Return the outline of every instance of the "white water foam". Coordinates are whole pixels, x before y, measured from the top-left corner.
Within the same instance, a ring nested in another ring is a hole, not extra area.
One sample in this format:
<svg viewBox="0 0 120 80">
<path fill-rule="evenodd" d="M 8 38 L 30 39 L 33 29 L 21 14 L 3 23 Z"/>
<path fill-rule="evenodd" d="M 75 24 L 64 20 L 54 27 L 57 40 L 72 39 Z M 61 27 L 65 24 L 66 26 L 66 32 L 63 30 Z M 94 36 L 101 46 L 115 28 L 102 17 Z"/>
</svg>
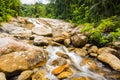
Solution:
<svg viewBox="0 0 120 80">
<path fill-rule="evenodd" d="M 59 66 L 52 66 L 50 63 L 57 58 L 58 58 L 60 57 L 56 55 L 56 52 L 60 51 L 58 52 L 63 52 L 67 54 L 72 60 L 74 64 L 73 64 L 79 71 L 79 72 L 72 75 L 73 77 L 76 76 L 80 76 L 78 77 L 82 76 L 81 77 L 85 76 L 86 78 L 86 76 L 92 78 L 94 80 L 107 80 L 105 77 L 93 72 L 89 70 L 89 66 L 85 65 L 87 66 L 80 66 L 81 60 L 82 62 L 82 57 L 78 56 L 74 51 L 69 52 L 67 48 L 65 46 L 57 47 L 48 46 L 46 49 L 48 51 L 49 55 L 49 59 L 46 64 L 46 68 L 48 69 L 48 74 L 46 76 L 48 79 L 53 80 L 58 80 L 57 77 L 52 74 L 52 71 L 57 67 Z M 68 63 L 71 64 L 69 60 L 68 59 Z"/>
</svg>

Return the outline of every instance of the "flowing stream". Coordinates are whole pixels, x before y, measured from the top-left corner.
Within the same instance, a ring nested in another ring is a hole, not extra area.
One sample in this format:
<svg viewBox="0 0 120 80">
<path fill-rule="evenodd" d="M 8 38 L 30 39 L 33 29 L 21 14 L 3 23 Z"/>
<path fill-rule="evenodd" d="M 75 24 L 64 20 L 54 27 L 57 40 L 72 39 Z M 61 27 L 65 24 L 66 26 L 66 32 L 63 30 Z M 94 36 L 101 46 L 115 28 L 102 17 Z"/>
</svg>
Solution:
<svg viewBox="0 0 120 80">
<path fill-rule="evenodd" d="M 49 55 L 49 59 L 46 64 L 46 67 L 48 71 L 48 74 L 45 76 L 51 80 L 58 80 L 57 77 L 55 77 L 52 73 L 53 69 L 54 69 L 59 66 L 52 66 L 51 63 L 52 61 L 60 57 L 56 55 L 56 52 L 60 51 L 58 52 L 63 52 L 67 54 L 72 60 L 74 64 L 73 65 L 77 68 L 79 72 L 73 74 L 71 77 L 73 76 L 84 77 L 84 76 L 87 77 L 85 76 L 92 78 L 94 80 L 108 80 L 106 78 L 100 75 L 89 70 L 89 66 L 88 65 L 84 66 L 80 66 L 80 64 L 82 59 L 83 58 L 79 56 L 73 51 L 69 52 L 67 48 L 65 46 L 57 47 L 48 46 L 46 49 L 48 51 Z M 68 61 L 67 59 L 67 63 L 70 64 L 71 64 L 69 59 Z"/>
</svg>

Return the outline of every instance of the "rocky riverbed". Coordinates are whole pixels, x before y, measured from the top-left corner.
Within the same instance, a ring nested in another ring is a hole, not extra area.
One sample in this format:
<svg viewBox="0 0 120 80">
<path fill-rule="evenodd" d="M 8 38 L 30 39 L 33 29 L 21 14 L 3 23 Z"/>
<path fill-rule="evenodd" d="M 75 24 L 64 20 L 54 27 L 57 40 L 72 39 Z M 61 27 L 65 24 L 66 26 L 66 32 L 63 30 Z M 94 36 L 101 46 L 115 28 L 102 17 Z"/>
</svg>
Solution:
<svg viewBox="0 0 120 80">
<path fill-rule="evenodd" d="M 9 21 L 6 23 L 2 23 L 0 29 L 0 80 L 120 80 L 120 43 L 119 41 L 107 46 L 103 47 L 98 47 L 94 45 L 88 43 L 88 38 L 85 34 L 81 34 L 80 31 L 82 27 L 83 26 L 75 27 L 74 26 L 74 25 L 67 22 L 61 20 L 42 18 L 32 18 L 16 17 L 18 18 L 13 18 Z"/>
</svg>

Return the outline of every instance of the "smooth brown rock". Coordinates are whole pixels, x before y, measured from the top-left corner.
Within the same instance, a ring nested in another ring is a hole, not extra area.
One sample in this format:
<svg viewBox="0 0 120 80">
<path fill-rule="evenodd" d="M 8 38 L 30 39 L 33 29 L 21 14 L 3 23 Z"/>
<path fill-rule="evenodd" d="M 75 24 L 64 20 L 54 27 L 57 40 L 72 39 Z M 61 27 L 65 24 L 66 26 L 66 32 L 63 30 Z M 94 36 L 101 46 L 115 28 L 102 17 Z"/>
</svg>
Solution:
<svg viewBox="0 0 120 80">
<path fill-rule="evenodd" d="M 31 30 L 29 30 L 22 28 L 24 29 L 17 29 L 13 31 L 10 32 L 12 35 L 13 36 L 20 39 L 29 39 L 29 38 L 32 34 Z"/>
<path fill-rule="evenodd" d="M 21 42 L 21 41 L 14 38 L 6 37 L 4 38 L 0 38 L 0 55 L 7 54 L 11 52 L 18 51 L 25 51 L 29 49 L 30 49 L 30 45 L 26 44 L 27 43 Z M 3 43 L 4 43 L 4 44 L 3 45 Z"/>
<path fill-rule="evenodd" d="M 69 56 L 66 54 L 62 52 L 56 52 L 57 55 L 63 58 L 68 59 L 69 59 Z"/>
<path fill-rule="evenodd" d="M 88 42 L 88 38 L 85 36 L 81 34 L 79 34 L 72 36 L 71 39 L 72 44 L 76 47 L 82 47 Z"/>
<path fill-rule="evenodd" d="M 71 69 L 69 67 L 66 71 L 62 72 L 58 75 L 57 74 L 58 79 L 61 79 L 70 78 L 70 77 L 73 73 Z"/>
<path fill-rule="evenodd" d="M 47 80 L 49 79 L 45 78 L 45 71 L 44 70 L 40 70 L 38 71 L 32 76 L 32 80 Z"/>
<path fill-rule="evenodd" d="M 86 56 L 88 53 L 86 50 L 78 48 L 75 48 L 75 53 L 76 53 L 80 56 Z"/>
<path fill-rule="evenodd" d="M 99 60 L 108 64 L 115 70 L 120 71 L 120 59 L 115 56 L 112 54 L 107 53 L 103 53 L 99 55 L 98 58 Z"/>
<path fill-rule="evenodd" d="M 0 70 L 4 72 L 13 72 L 17 70 L 23 70 L 30 69 L 37 66 L 41 63 L 45 62 L 47 58 L 46 58 L 47 56 L 44 50 L 40 48 L 33 46 L 30 45 L 26 43 L 12 39 L 13 38 L 4 38 L 0 39 L 0 55 L 1 53 L 0 60 Z"/>
<path fill-rule="evenodd" d="M 71 40 L 69 39 L 65 39 L 64 42 L 65 46 L 69 46 L 71 42 Z"/>
<path fill-rule="evenodd" d="M 67 64 L 65 65 L 60 66 L 52 71 L 53 74 L 56 75 L 62 72 L 67 68 L 70 66 Z"/>
<path fill-rule="evenodd" d="M 25 24 L 27 21 L 27 19 L 23 17 L 17 17 L 17 21 L 20 23 Z"/>
<path fill-rule="evenodd" d="M 90 53 L 97 53 L 98 49 L 98 47 L 97 46 L 93 46 L 87 51 Z"/>
<path fill-rule="evenodd" d="M 67 64 L 67 61 L 63 58 L 58 58 L 54 60 L 54 62 L 53 60 L 51 64 L 55 66 L 61 66 Z"/>
<path fill-rule="evenodd" d="M 32 32 L 35 34 L 39 35 L 40 36 L 52 36 L 52 29 L 50 27 L 44 26 L 42 27 L 36 27 L 32 28 Z"/>
<path fill-rule="evenodd" d="M 47 37 L 39 36 L 35 38 L 33 44 L 37 46 L 48 46 L 49 44 L 48 38 Z"/>
<path fill-rule="evenodd" d="M 95 71 L 97 70 L 97 64 L 96 64 L 94 60 L 93 62 L 93 60 L 88 58 L 84 58 L 81 62 L 80 65 L 83 66 L 88 65 L 90 70 Z"/>
<path fill-rule="evenodd" d="M 73 78 L 69 80 L 94 80 L 88 77 L 80 77 L 78 78 Z"/>
<path fill-rule="evenodd" d="M 7 80 L 5 74 L 2 72 L 0 72 L 0 80 Z"/>
<path fill-rule="evenodd" d="M 53 41 L 49 41 L 49 44 L 53 46 L 63 46 L 61 44 Z"/>
<path fill-rule="evenodd" d="M 109 47 L 102 47 L 104 48 L 100 48 L 98 51 L 98 54 L 110 53 L 113 54 L 117 52 L 116 50 Z"/>
<path fill-rule="evenodd" d="M 118 50 L 120 50 L 120 41 L 116 41 L 118 42 L 113 42 L 113 46 Z"/>
<path fill-rule="evenodd" d="M 33 71 L 29 70 L 25 70 L 27 71 L 24 71 L 19 75 L 17 80 L 30 80 L 31 77 L 32 79 L 31 75 L 33 74 Z"/>
<path fill-rule="evenodd" d="M 66 38 L 60 37 L 57 37 L 53 38 L 53 41 L 60 43 L 63 43 L 65 39 Z"/>
<path fill-rule="evenodd" d="M 95 53 L 89 53 L 89 55 L 93 57 L 97 57 L 99 55 Z"/>
</svg>

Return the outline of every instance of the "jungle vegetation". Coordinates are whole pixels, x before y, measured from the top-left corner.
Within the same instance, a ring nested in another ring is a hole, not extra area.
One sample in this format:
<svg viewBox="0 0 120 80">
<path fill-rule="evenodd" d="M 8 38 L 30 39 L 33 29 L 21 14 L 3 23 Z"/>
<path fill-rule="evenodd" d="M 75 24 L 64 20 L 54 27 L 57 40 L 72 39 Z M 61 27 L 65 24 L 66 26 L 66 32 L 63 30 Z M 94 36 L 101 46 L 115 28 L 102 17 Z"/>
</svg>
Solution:
<svg viewBox="0 0 120 80">
<path fill-rule="evenodd" d="M 88 33 L 90 34 L 86 35 L 89 37 L 89 43 L 95 44 L 99 46 L 102 46 L 114 41 L 119 40 L 120 36 L 120 0 L 50 0 L 50 3 L 46 4 L 38 3 L 40 2 L 33 4 L 21 4 L 20 0 L 0 0 L 0 22 L 9 20 L 9 18 L 14 17 L 20 16 L 27 17 L 33 17 L 37 18 L 42 17 L 50 18 L 61 19 L 68 21 L 77 25 L 84 25 L 84 27 L 81 31 L 81 33 L 89 32 Z"/>
</svg>

